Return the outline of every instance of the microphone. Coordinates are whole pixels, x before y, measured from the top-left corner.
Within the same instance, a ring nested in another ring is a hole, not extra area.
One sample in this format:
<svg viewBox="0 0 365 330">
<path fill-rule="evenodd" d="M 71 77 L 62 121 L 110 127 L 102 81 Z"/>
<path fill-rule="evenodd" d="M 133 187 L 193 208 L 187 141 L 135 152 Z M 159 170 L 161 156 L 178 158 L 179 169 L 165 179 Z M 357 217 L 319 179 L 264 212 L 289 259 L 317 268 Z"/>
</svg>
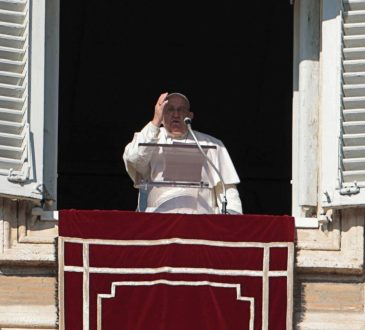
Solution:
<svg viewBox="0 0 365 330">
<path fill-rule="evenodd" d="M 189 117 L 185 117 L 184 119 L 184 123 L 187 125 L 191 125 L 192 119 Z"/>
<path fill-rule="evenodd" d="M 226 189 L 224 181 L 222 176 L 220 172 L 203 150 L 191 127 L 191 125 L 192 119 L 188 117 L 184 117 L 184 122 L 186 125 L 190 134 L 191 134 L 199 149 L 202 154 L 207 161 L 217 173 L 222 183 L 223 188 L 223 192 L 222 211 L 221 209 L 222 214 L 227 214 L 227 206 Z"/>
</svg>

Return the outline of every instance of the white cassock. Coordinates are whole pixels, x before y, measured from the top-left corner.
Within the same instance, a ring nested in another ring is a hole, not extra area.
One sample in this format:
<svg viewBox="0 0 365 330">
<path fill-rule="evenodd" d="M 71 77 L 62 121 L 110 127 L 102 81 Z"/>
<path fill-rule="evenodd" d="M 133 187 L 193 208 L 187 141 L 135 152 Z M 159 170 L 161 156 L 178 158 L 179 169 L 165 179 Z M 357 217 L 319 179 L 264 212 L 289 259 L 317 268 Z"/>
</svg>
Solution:
<svg viewBox="0 0 365 330">
<path fill-rule="evenodd" d="M 175 186 L 163 187 L 153 186 L 146 189 L 140 189 L 138 210 L 148 212 L 173 213 L 206 214 L 212 214 L 219 213 L 222 207 L 223 193 L 223 187 L 219 176 L 209 163 L 205 160 L 201 175 L 202 181 L 209 183 L 209 188 L 203 188 L 179 187 Z M 135 185 L 141 181 L 148 181 L 153 182 L 158 181 L 163 177 L 164 163 L 160 152 L 156 152 L 155 148 L 139 146 L 140 143 L 155 143 L 162 144 L 185 143 L 193 144 L 196 142 L 188 132 L 184 137 L 177 139 L 171 137 L 163 127 L 160 128 L 155 126 L 150 122 L 139 132 L 135 133 L 133 139 L 125 148 L 123 158 L 127 171 Z M 236 186 L 240 181 L 232 161 L 223 143 L 219 140 L 209 135 L 195 131 L 194 132 L 198 140 L 201 145 L 215 146 L 215 149 L 208 149 L 207 156 L 213 163 L 220 172 L 226 187 L 227 209 L 228 213 L 242 213 L 242 206 L 238 191 Z"/>
</svg>

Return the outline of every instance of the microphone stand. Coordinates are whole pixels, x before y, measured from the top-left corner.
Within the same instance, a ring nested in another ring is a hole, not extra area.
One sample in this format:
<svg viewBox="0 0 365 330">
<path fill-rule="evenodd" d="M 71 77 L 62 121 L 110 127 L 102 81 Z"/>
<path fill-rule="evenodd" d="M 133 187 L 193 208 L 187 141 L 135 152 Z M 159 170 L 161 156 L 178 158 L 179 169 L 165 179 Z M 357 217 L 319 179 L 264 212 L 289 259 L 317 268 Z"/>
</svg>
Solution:
<svg viewBox="0 0 365 330">
<path fill-rule="evenodd" d="M 187 117 L 183 119 L 185 120 L 184 121 L 187 126 L 189 132 L 192 136 L 196 143 L 200 151 L 204 157 L 217 173 L 222 183 L 223 191 L 223 195 L 222 208 L 221 213 L 223 214 L 227 214 L 227 205 L 226 190 L 223 178 L 220 172 L 210 159 L 208 158 L 206 154 L 203 150 L 193 131 L 191 127 L 191 118 Z"/>
</svg>

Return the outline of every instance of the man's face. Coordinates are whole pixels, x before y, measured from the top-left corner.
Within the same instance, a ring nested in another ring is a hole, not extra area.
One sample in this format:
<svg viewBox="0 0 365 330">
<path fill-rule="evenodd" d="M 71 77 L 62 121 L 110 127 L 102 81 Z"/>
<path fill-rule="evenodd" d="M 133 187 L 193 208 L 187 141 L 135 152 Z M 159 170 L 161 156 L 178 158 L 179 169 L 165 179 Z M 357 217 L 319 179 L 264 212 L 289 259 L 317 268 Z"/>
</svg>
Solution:
<svg viewBox="0 0 365 330">
<path fill-rule="evenodd" d="M 189 111 L 189 106 L 186 101 L 182 98 L 177 96 L 172 96 L 174 97 L 169 98 L 167 103 L 164 109 L 163 118 L 163 124 L 166 130 L 174 137 L 179 137 L 185 134 L 187 130 L 187 126 L 184 122 L 184 118 L 188 117 L 192 118 L 193 113 Z"/>
</svg>

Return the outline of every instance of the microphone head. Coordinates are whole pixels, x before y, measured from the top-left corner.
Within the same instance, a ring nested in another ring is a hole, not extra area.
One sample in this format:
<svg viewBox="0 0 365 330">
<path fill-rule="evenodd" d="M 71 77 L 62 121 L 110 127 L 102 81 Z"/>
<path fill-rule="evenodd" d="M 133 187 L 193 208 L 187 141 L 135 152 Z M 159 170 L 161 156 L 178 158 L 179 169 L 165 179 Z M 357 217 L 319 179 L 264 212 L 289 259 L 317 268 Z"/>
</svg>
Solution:
<svg viewBox="0 0 365 330">
<path fill-rule="evenodd" d="M 184 119 L 184 123 L 187 125 L 190 125 L 192 121 L 193 120 L 189 117 L 185 117 Z"/>
</svg>

